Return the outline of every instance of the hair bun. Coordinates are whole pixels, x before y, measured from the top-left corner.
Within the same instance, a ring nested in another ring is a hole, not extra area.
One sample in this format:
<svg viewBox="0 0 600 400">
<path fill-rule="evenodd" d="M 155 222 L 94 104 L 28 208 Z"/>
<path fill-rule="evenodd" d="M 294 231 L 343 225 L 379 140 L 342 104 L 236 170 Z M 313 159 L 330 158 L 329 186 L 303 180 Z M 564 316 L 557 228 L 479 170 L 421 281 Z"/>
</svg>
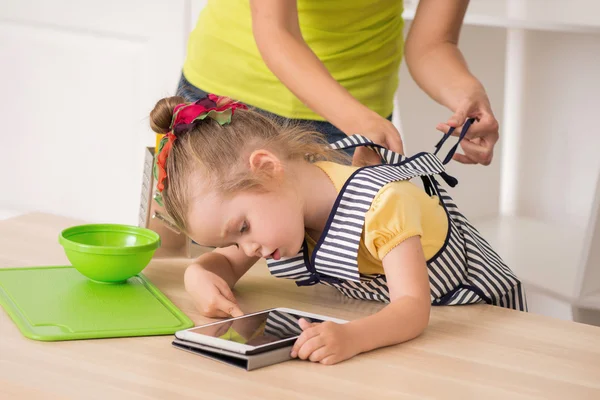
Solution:
<svg viewBox="0 0 600 400">
<path fill-rule="evenodd" d="M 173 96 L 171 97 L 163 98 L 157 102 L 154 108 L 150 113 L 150 125 L 152 130 L 157 133 L 164 134 L 169 132 L 171 123 L 173 116 L 173 109 L 179 104 L 187 102 L 183 97 L 177 96 Z"/>
</svg>

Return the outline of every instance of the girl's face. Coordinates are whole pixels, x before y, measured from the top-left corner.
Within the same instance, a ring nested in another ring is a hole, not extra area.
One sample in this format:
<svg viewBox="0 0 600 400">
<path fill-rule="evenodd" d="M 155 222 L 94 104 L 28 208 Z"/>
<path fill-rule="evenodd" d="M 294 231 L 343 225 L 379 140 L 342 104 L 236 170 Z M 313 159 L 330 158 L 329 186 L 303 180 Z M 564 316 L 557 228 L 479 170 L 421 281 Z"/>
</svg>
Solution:
<svg viewBox="0 0 600 400">
<path fill-rule="evenodd" d="M 270 188 L 267 192 L 246 191 L 225 197 L 219 194 L 214 190 L 209 190 L 205 195 L 197 196 L 197 200 L 191 205 L 188 224 L 188 234 L 199 244 L 212 247 L 228 247 L 236 244 L 249 257 L 275 258 L 295 256 L 299 251 L 303 243 L 305 230 L 303 208 L 294 188 L 288 187 Z"/>
</svg>

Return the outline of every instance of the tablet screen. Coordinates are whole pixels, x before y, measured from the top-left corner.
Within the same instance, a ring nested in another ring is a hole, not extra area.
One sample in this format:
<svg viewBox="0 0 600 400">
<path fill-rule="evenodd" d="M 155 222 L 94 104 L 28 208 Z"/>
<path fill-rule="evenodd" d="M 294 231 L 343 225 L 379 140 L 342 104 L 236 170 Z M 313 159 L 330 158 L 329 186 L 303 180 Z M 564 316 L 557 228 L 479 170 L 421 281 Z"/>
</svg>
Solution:
<svg viewBox="0 0 600 400">
<path fill-rule="evenodd" d="M 316 319 L 275 310 L 271 310 L 256 314 L 246 316 L 236 319 L 201 327 L 194 328 L 189 330 L 190 332 L 218 338 L 252 346 L 259 346 L 279 341 L 283 339 L 294 338 L 300 335 L 302 331 L 298 324 L 298 320 L 302 318 L 310 322 L 323 322 L 320 320 Z"/>
</svg>

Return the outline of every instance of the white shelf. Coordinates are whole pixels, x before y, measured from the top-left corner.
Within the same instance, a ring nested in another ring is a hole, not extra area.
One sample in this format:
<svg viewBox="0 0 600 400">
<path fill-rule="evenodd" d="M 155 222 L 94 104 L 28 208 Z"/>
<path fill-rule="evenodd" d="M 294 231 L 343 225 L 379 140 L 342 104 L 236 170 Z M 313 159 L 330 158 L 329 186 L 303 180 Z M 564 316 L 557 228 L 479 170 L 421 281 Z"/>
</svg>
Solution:
<svg viewBox="0 0 600 400">
<path fill-rule="evenodd" d="M 593 33 L 600 33 L 600 0 L 572 0 L 568 1 L 548 0 L 471 0 L 464 21 L 465 25 L 470 25 L 509 28 L 566 32 Z M 406 0 L 405 5 L 405 11 L 402 16 L 407 20 L 413 20 L 418 2 Z"/>
<path fill-rule="evenodd" d="M 581 307 L 587 309 L 600 310 L 600 292 L 596 293 L 595 293 L 585 296 L 584 296 L 579 300 L 577 304 Z"/>
<path fill-rule="evenodd" d="M 572 304 L 577 297 L 578 273 L 581 262 L 585 232 L 572 227 L 544 222 L 528 218 L 510 217 L 501 217 L 492 219 L 472 221 L 474 225 L 522 281 L 527 288 L 531 288 L 548 294 Z"/>
</svg>

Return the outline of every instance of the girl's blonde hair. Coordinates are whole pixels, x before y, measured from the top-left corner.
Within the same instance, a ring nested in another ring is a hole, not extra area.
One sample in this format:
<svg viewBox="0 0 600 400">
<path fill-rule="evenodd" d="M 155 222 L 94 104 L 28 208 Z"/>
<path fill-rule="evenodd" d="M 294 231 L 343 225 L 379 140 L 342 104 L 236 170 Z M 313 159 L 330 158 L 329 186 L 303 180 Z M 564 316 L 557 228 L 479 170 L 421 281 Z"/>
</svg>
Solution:
<svg viewBox="0 0 600 400">
<path fill-rule="evenodd" d="M 178 134 L 166 162 L 167 177 L 162 195 L 166 211 L 180 229 L 186 231 L 190 201 L 194 195 L 192 181 L 192 175 L 199 172 L 202 179 L 221 194 L 230 194 L 245 190 L 264 190 L 264 177 L 252 172 L 246 162 L 252 151 L 259 149 L 266 149 L 272 152 L 283 161 L 298 160 L 304 159 L 309 162 L 328 160 L 347 163 L 349 159 L 343 152 L 331 150 L 323 135 L 297 125 L 279 123 L 255 111 L 240 109 L 236 109 L 230 124 L 221 125 L 210 118 L 197 122 L 186 132 Z M 154 132 L 162 134 L 169 132 L 175 106 L 187 102 L 181 97 L 175 96 L 159 100 L 150 114 L 150 125 Z"/>
</svg>

